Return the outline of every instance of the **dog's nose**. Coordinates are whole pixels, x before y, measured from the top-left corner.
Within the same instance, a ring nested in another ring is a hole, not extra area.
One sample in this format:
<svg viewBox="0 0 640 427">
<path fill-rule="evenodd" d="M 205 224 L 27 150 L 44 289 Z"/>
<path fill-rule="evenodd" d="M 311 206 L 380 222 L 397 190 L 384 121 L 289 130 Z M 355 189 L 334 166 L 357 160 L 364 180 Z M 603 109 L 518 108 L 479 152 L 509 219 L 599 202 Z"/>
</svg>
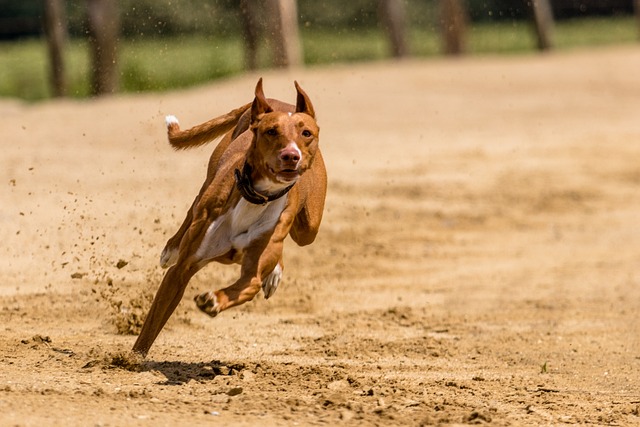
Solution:
<svg viewBox="0 0 640 427">
<path fill-rule="evenodd" d="M 280 152 L 279 157 L 282 162 L 286 164 L 297 164 L 300 160 L 301 156 L 299 150 L 293 147 L 289 146 Z"/>
</svg>

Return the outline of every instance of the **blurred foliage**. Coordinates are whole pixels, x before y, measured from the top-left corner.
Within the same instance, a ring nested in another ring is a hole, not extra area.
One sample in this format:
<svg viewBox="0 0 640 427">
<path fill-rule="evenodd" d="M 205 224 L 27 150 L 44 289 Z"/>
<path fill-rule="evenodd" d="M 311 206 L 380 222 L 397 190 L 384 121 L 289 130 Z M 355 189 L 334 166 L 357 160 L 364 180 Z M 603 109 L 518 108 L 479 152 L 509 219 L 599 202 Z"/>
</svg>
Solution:
<svg viewBox="0 0 640 427">
<path fill-rule="evenodd" d="M 243 71 L 243 47 L 240 35 L 219 37 L 214 35 L 192 34 L 179 36 L 123 40 L 120 45 L 120 66 L 121 90 L 125 92 L 157 91 L 191 86 Z M 332 30 L 311 27 L 302 27 L 301 33 L 304 49 L 305 63 L 309 65 L 389 59 L 387 40 L 381 31 L 373 29 Z M 47 98 L 51 95 L 47 82 L 47 62 L 46 49 L 41 39 L 33 38 L 26 40 L 0 43 L 0 95 L 33 100 Z M 562 49 L 618 43 L 637 43 L 637 29 L 635 20 L 631 17 L 619 18 L 594 18 L 563 21 L 556 26 L 556 41 L 558 49 Z M 503 21 L 491 23 L 477 23 L 470 27 L 468 36 L 469 54 L 499 53 L 509 54 L 535 51 L 535 40 L 530 22 Z M 85 39 L 72 39 L 65 50 L 70 97 L 85 97 L 89 95 L 89 64 L 88 51 Z M 410 30 L 410 44 L 413 55 L 424 58 L 440 54 L 440 38 L 434 29 L 416 26 Z M 269 59 L 266 50 L 261 48 L 260 67 L 269 67 Z"/>
<path fill-rule="evenodd" d="M 120 86 L 123 92 L 156 91 L 190 86 L 244 71 L 244 50 L 238 0 L 118 0 L 121 7 L 122 38 L 119 45 Z M 389 58 L 388 41 L 378 24 L 376 0 L 298 0 L 301 33 L 305 63 L 309 65 L 374 60 Z M 531 21 L 525 20 L 524 0 L 468 0 L 472 22 L 468 35 L 469 53 L 499 53 L 532 52 L 536 49 Z M 32 37 L 22 40 L 0 42 L 0 96 L 9 96 L 32 100 L 50 97 L 47 81 L 48 64 L 45 44 L 41 37 Z M 632 16 L 611 18 L 594 18 L 559 21 L 556 26 L 556 43 L 558 48 L 617 43 L 637 42 L 637 26 Z M 66 1 L 71 38 L 65 50 L 66 69 L 69 85 L 69 96 L 88 97 L 89 58 L 85 37 L 85 0 Z M 422 58 L 440 54 L 437 0 L 406 0 L 411 54 Z M 6 36 L 7 20 L 20 24 L 25 16 L 34 18 L 39 25 L 43 0 L 0 0 L 0 37 Z M 260 39 L 259 67 L 270 67 L 268 36 Z M 262 0 L 254 0 L 261 8 Z"/>
<path fill-rule="evenodd" d="M 121 11 L 122 35 L 129 38 L 195 33 L 220 36 L 230 36 L 240 31 L 241 23 L 238 0 L 119 0 Z M 297 0 L 301 25 L 308 27 L 346 31 L 357 29 L 372 29 L 378 26 L 377 0 Z M 520 20 L 527 17 L 526 0 L 466 0 L 472 22 L 489 21 Z M 38 24 L 42 15 L 43 0 L 0 0 L 0 26 L 11 27 L 25 25 L 25 32 L 39 32 Z M 555 10 L 565 15 L 585 15 L 595 13 L 632 12 L 632 0 L 551 0 Z M 406 3 L 408 23 L 413 27 L 434 27 L 437 22 L 438 0 L 402 0 Z M 86 33 L 85 0 L 66 1 L 70 33 L 75 36 L 82 36 Z M 261 8 L 263 1 L 254 0 L 256 7 Z M 7 32 L 0 28 L 0 37 Z"/>
<path fill-rule="evenodd" d="M 0 37 L 4 38 L 16 36 L 23 34 L 37 34 L 41 32 L 42 1 L 26 0 L 22 1 L 8 0 L 0 0 Z"/>
<path fill-rule="evenodd" d="M 119 0 L 121 16 L 122 35 L 128 38 L 134 38 L 181 34 L 192 34 L 196 33 L 222 35 L 229 34 L 238 31 L 240 24 L 237 0 L 218 0 L 214 1 L 206 0 Z M 85 33 L 86 29 L 84 1 L 68 3 L 69 30 L 72 35 L 81 35 Z"/>
<path fill-rule="evenodd" d="M 520 0 L 516 1 L 510 0 L 467 0 L 471 20 L 476 21 L 500 21 L 512 19 L 522 19 L 527 17 L 528 13 L 525 7 L 525 0 Z"/>
</svg>

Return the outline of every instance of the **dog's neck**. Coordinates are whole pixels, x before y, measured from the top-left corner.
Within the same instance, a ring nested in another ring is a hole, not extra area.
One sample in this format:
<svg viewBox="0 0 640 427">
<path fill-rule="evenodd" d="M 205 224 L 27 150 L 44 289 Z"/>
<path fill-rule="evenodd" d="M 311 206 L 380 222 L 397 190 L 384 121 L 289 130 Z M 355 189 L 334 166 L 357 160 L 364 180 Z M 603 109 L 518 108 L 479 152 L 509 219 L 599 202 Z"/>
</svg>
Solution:
<svg viewBox="0 0 640 427">
<path fill-rule="evenodd" d="M 252 204 L 263 205 L 269 202 L 279 199 L 288 193 L 295 183 L 292 184 L 274 193 L 267 193 L 257 190 L 254 185 L 254 181 L 252 177 L 252 168 L 246 161 L 241 172 L 238 168 L 235 171 L 236 186 L 243 198 Z"/>
</svg>

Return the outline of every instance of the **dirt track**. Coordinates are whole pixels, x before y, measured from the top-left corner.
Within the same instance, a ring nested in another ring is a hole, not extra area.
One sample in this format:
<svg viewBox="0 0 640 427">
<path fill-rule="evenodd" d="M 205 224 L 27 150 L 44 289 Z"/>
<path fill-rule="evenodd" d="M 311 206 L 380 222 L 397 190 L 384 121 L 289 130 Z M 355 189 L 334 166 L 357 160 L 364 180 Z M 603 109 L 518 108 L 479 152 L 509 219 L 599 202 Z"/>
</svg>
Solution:
<svg viewBox="0 0 640 427">
<path fill-rule="evenodd" d="M 213 264 L 194 278 L 183 302 L 141 366 L 129 366 L 125 355 L 135 338 L 116 331 L 136 328 L 163 273 L 158 266 L 159 251 L 178 225 L 201 184 L 210 147 L 175 154 L 164 138 L 163 115 L 176 114 L 187 127 L 249 101 L 256 75 L 183 92 L 87 101 L 58 101 L 29 106 L 0 100 L 3 147 L 0 159 L 0 331 L 0 425 L 335 425 L 414 425 L 445 424 L 540 425 L 640 425 L 640 77 L 640 48 L 628 48 L 530 57 L 466 59 L 307 70 L 290 74 L 264 73 L 266 95 L 293 101 L 292 79 L 298 79 L 315 102 L 331 183 L 320 237 L 312 247 L 297 248 L 290 240 L 285 249 L 285 282 L 270 301 L 261 298 L 212 320 L 198 312 L 190 299 L 195 294 L 230 282 L 238 270 Z"/>
</svg>

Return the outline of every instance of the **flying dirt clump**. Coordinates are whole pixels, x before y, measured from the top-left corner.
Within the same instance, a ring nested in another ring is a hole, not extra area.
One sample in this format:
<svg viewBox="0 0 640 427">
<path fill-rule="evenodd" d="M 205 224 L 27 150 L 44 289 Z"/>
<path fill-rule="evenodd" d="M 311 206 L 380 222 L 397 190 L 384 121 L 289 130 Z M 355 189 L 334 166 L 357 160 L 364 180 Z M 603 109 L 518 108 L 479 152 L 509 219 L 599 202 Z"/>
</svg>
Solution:
<svg viewBox="0 0 640 427">
<path fill-rule="evenodd" d="M 127 287 L 123 286 L 116 286 L 111 278 L 108 278 L 105 286 L 100 292 L 101 299 L 108 303 L 111 309 L 110 321 L 116 328 L 117 333 L 123 335 L 135 335 L 139 333 L 150 306 L 153 299 L 153 292 L 148 286 L 138 289 L 134 286 Z"/>
<path fill-rule="evenodd" d="M 81 368 L 86 369 L 91 369 L 95 367 L 99 367 L 102 369 L 111 369 L 116 368 L 134 372 L 140 372 L 144 370 L 143 358 L 137 354 L 127 350 L 119 349 L 108 352 L 106 352 L 100 348 L 93 348 L 89 353 L 90 360 Z"/>
</svg>

